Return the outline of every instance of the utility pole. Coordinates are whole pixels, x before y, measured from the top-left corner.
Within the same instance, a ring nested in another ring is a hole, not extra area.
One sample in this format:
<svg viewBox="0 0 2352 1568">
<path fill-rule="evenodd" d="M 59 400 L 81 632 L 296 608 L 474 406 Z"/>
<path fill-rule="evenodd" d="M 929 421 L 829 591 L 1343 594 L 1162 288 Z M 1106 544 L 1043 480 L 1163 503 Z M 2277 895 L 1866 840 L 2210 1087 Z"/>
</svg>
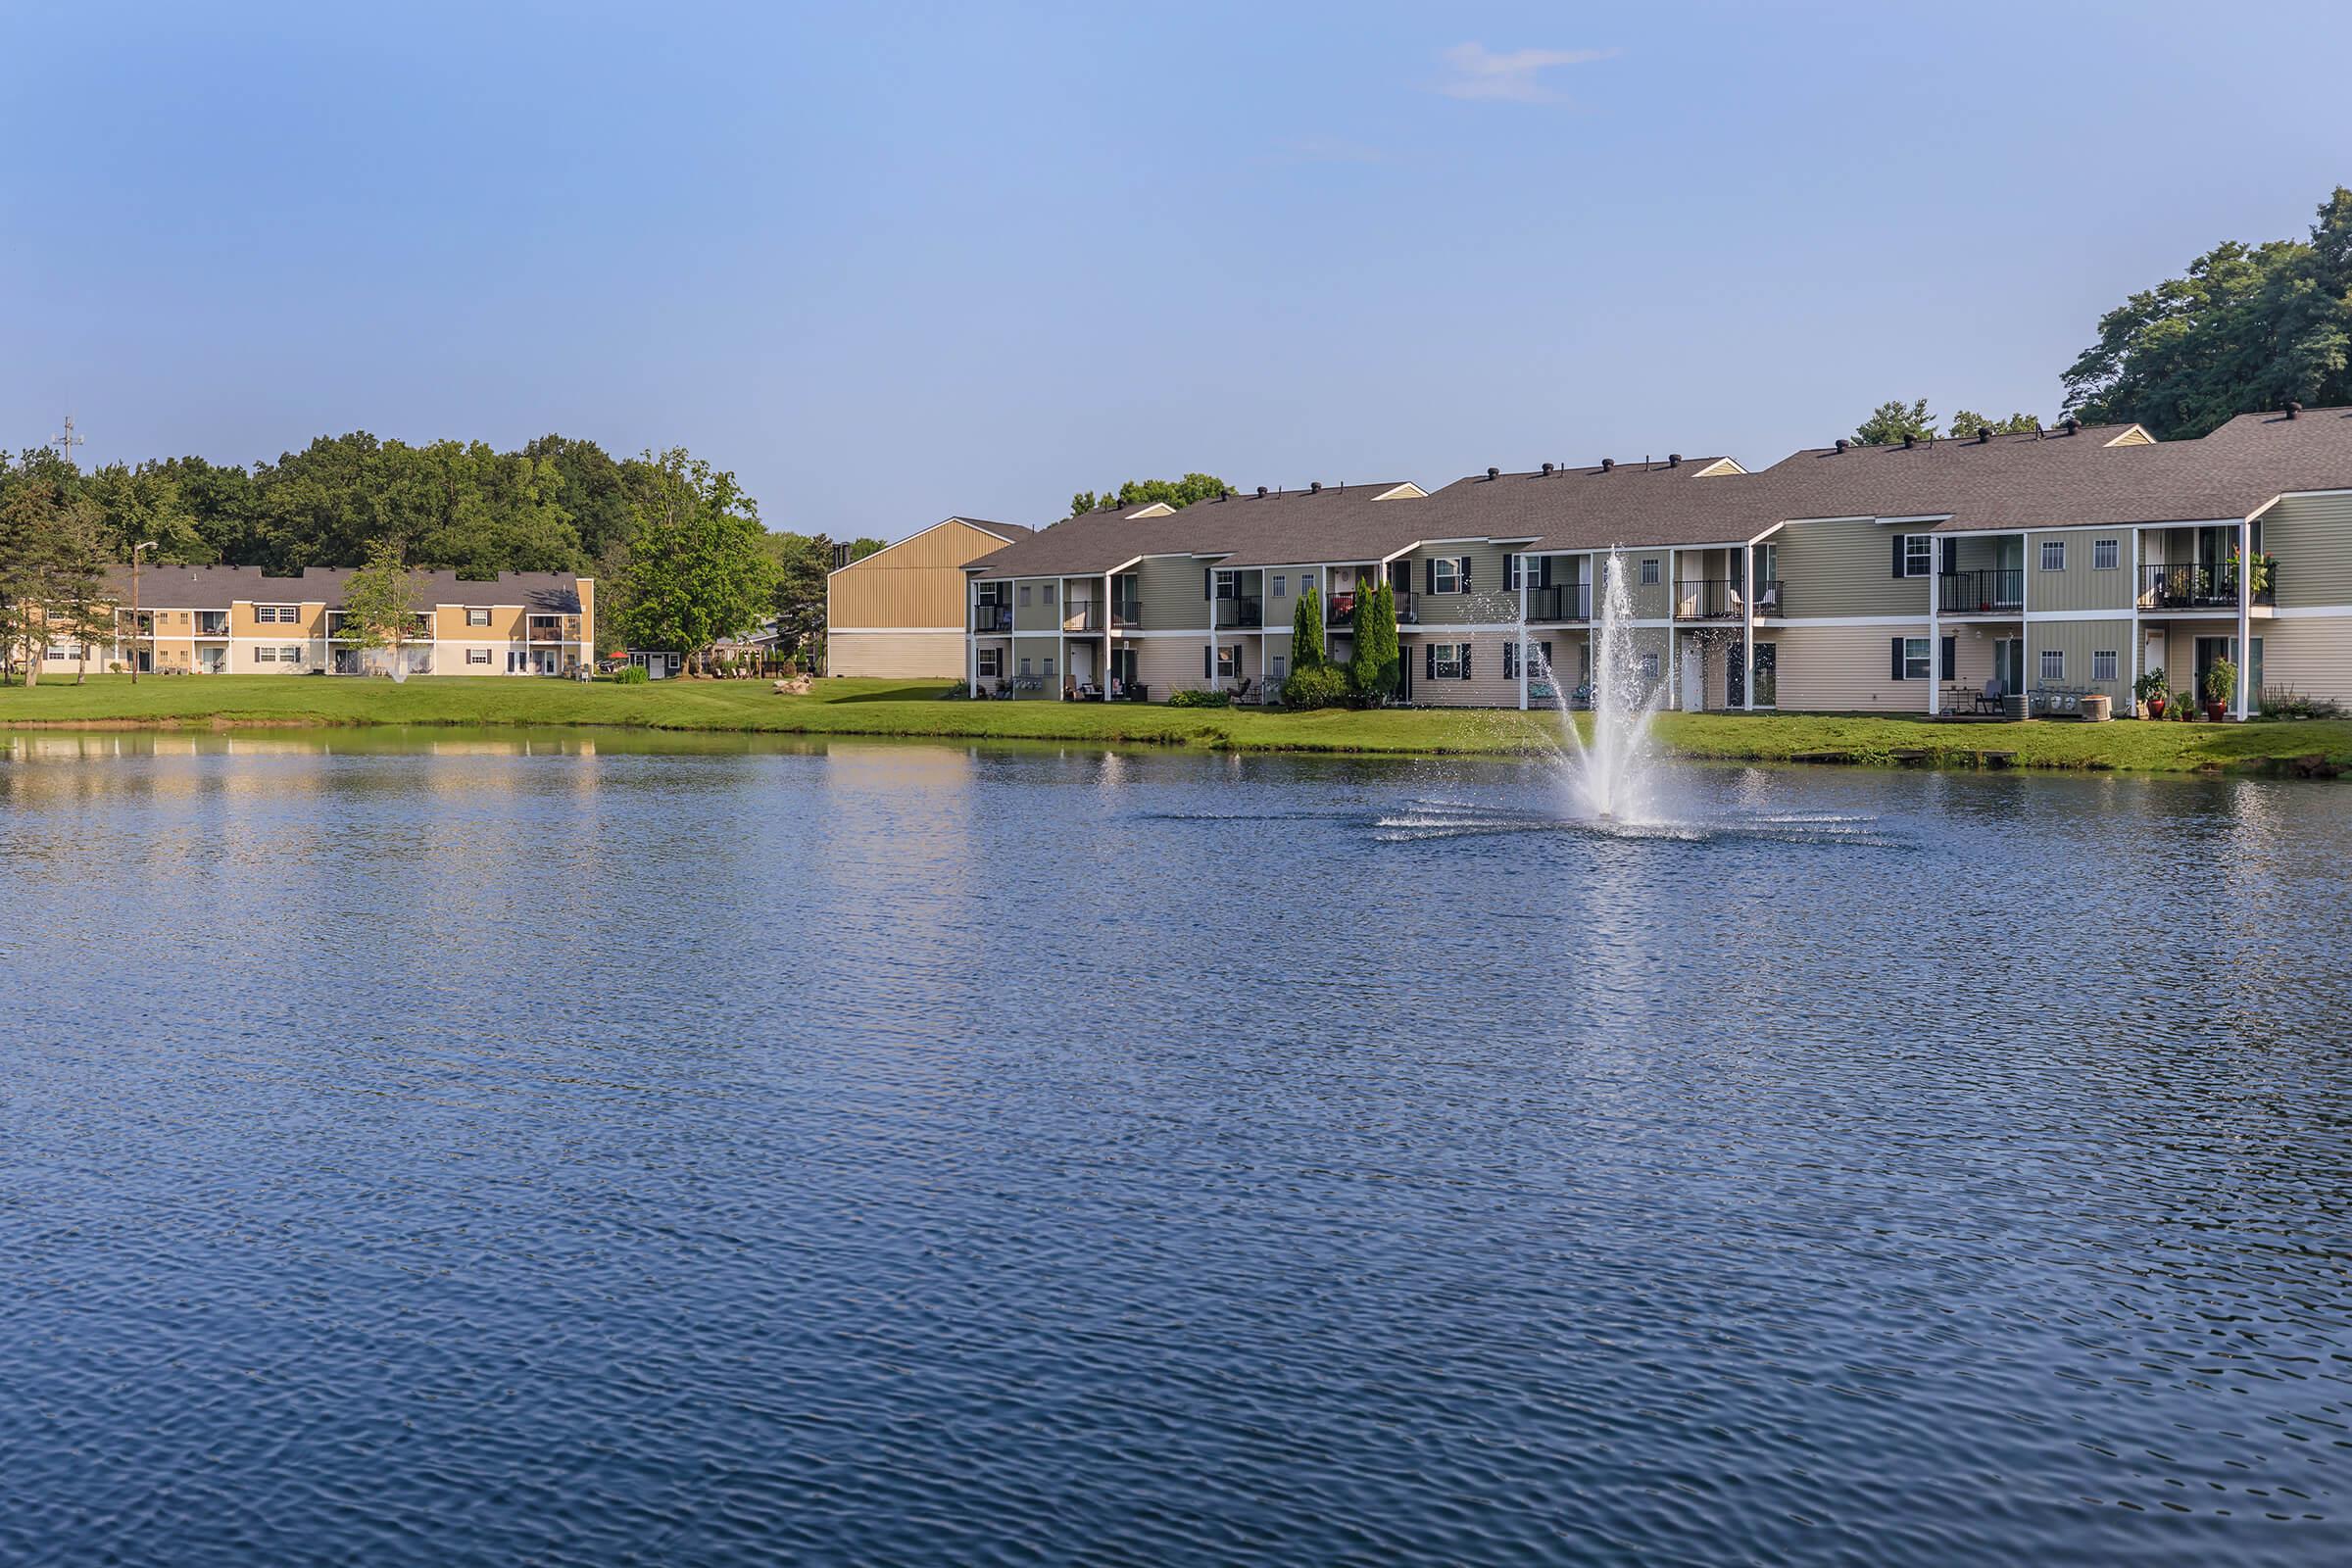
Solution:
<svg viewBox="0 0 2352 1568">
<path fill-rule="evenodd" d="M 45 444 L 57 450 L 62 460 L 72 466 L 78 468 L 74 456 L 74 449 L 84 444 L 84 438 L 75 431 L 74 417 L 69 414 L 64 417 L 62 433 Z"/>
</svg>

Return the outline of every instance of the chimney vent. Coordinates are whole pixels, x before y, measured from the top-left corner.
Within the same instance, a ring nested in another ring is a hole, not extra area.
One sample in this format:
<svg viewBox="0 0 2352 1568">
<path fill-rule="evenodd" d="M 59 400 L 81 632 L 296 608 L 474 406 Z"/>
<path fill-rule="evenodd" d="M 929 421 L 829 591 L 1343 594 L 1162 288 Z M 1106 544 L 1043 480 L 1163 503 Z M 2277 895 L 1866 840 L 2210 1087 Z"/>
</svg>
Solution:
<svg viewBox="0 0 2352 1568">
<path fill-rule="evenodd" d="M 1319 493 L 1322 488 L 1322 482 L 1318 480 L 1314 481 L 1310 481 L 1310 493 Z"/>
<path fill-rule="evenodd" d="M 1916 448 L 1917 439 L 1916 432 L 1906 432 L 1903 438 L 1902 445 L 1907 451 Z"/>
<path fill-rule="evenodd" d="M 1258 498 L 1265 498 L 1268 493 L 1268 488 L 1261 484 L 1256 487 L 1256 494 Z"/>
<path fill-rule="evenodd" d="M 1614 458 L 1604 457 L 1601 461 L 1600 466 L 1603 471 L 1613 470 L 1615 464 Z"/>
<path fill-rule="evenodd" d="M 2061 421 L 2061 427 L 2068 436 L 2076 435 L 2080 428 L 2080 419 L 2070 416 Z"/>
<path fill-rule="evenodd" d="M 1839 454 L 1843 454 L 1849 450 L 1849 440 L 1840 436 L 1835 442 L 1835 449 Z"/>
<path fill-rule="evenodd" d="M 1670 453 L 1667 461 L 1670 468 L 1679 466 L 1683 460 L 1683 455 L 1679 453 Z"/>
<path fill-rule="evenodd" d="M 2285 416 L 2290 420 L 2296 418 L 2301 411 L 2302 405 L 2297 401 L 2288 401 L 2285 406 Z"/>
<path fill-rule="evenodd" d="M 1499 478 L 1499 468 L 1491 465 L 1486 471 L 1486 477 L 1491 481 Z"/>
<path fill-rule="evenodd" d="M 1978 444 L 1988 444 L 1992 433 L 1989 425 L 1980 425 L 1977 432 Z"/>
<path fill-rule="evenodd" d="M 1547 461 L 1543 463 L 1542 467 L 1542 471 L 1544 476 L 1551 476 L 1555 470 L 1555 465 L 1551 462 Z"/>
</svg>

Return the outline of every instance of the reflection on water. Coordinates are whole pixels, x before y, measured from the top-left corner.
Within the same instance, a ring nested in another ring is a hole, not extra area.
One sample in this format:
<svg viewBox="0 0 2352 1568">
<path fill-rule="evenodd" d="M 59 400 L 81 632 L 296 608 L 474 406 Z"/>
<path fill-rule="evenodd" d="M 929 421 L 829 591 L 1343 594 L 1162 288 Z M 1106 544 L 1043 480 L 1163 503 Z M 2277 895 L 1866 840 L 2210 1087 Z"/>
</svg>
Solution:
<svg viewBox="0 0 2352 1568">
<path fill-rule="evenodd" d="M 1663 835 L 1560 822 L 1544 767 L 700 737 L 306 733 L 17 735 L 0 760 L 0 957 L 17 995 L 0 1059 L 0 1561 L 2331 1561 L 2344 1554 L 2352 1424 L 2352 1069 L 2342 1043 L 2352 793 L 2287 782 L 1696 769 Z"/>
</svg>

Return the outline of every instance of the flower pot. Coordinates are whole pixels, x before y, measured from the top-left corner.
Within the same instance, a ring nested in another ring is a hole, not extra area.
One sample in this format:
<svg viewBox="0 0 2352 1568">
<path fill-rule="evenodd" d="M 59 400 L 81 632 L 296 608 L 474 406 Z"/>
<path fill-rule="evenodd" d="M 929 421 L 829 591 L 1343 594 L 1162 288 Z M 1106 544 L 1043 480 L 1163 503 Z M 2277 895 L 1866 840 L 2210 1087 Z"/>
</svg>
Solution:
<svg viewBox="0 0 2352 1568">
<path fill-rule="evenodd" d="M 2166 698 L 2150 698 L 2143 706 L 2149 718 L 2160 720 L 2164 718 L 2168 705 Z"/>
<path fill-rule="evenodd" d="M 2222 722 L 2226 716 L 2228 710 L 2226 704 L 2217 702 L 2207 702 L 2204 706 L 2204 715 L 2209 722 Z"/>
</svg>

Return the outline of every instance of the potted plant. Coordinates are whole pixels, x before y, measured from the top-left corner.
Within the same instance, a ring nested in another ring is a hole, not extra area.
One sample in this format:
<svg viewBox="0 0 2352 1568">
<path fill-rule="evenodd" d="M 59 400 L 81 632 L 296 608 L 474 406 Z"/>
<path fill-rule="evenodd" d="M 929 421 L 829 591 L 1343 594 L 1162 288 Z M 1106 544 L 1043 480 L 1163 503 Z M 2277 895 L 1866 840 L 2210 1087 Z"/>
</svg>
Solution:
<svg viewBox="0 0 2352 1568">
<path fill-rule="evenodd" d="M 2145 672 L 2135 681 L 2133 690 L 2140 717 L 2161 720 L 2169 704 L 2169 692 L 2164 671 L 2159 667 Z"/>
<path fill-rule="evenodd" d="M 2225 717 L 2237 683 L 2237 670 L 2233 662 L 2226 658 L 2216 660 L 2208 669 L 2204 679 L 2205 711 L 2208 720 L 2218 722 Z"/>
</svg>

